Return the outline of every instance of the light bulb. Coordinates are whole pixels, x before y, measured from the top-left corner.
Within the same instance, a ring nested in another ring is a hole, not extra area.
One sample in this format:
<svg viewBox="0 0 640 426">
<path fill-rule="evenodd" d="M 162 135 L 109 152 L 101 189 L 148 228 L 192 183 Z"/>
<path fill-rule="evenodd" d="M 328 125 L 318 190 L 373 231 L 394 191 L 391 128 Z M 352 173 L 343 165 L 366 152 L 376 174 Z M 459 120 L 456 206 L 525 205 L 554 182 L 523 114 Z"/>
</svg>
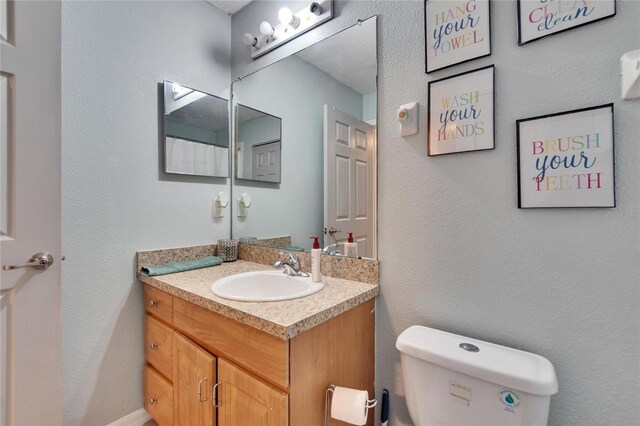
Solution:
<svg viewBox="0 0 640 426">
<path fill-rule="evenodd" d="M 249 33 L 245 33 L 243 36 L 243 41 L 246 45 L 254 47 L 259 48 L 258 43 L 258 41 L 256 37 Z"/>
<path fill-rule="evenodd" d="M 299 26 L 300 22 L 299 18 L 294 15 L 292 11 L 288 8 L 283 8 L 279 10 L 279 14 L 278 14 L 280 22 L 286 25 L 290 25 L 291 26 L 295 29 Z"/>
<path fill-rule="evenodd" d="M 275 35 L 275 30 L 273 26 L 268 22 L 267 21 L 263 21 L 260 25 L 260 30 L 262 34 L 276 38 Z"/>
</svg>

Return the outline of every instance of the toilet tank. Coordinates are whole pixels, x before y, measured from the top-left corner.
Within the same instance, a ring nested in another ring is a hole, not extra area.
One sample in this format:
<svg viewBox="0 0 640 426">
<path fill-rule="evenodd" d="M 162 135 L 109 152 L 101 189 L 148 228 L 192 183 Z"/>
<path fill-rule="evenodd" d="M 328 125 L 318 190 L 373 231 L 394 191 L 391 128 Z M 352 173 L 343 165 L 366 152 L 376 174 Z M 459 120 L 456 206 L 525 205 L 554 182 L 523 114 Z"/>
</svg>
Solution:
<svg viewBox="0 0 640 426">
<path fill-rule="evenodd" d="M 406 401 L 414 425 L 424 426 L 459 425 L 547 425 L 550 397 L 558 391 L 558 383 L 553 365 L 545 358 L 538 355 L 421 326 L 411 326 L 397 338 L 396 347 L 400 351 Z"/>
</svg>

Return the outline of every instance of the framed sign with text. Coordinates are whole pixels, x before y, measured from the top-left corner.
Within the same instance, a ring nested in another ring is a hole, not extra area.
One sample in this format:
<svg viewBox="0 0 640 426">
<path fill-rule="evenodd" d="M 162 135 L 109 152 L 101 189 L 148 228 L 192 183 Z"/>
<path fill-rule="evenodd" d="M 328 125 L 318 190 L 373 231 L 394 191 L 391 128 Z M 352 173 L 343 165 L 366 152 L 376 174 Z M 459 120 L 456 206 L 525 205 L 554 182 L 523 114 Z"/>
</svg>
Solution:
<svg viewBox="0 0 640 426">
<path fill-rule="evenodd" d="M 426 73 L 485 56 L 491 55 L 490 34 L 490 0 L 424 0 L 424 10 L 426 61 Z"/>
<path fill-rule="evenodd" d="M 461 152 L 494 149 L 494 66 L 492 65 L 428 83 L 428 155 L 431 156 Z"/>
<path fill-rule="evenodd" d="M 530 118 L 517 120 L 518 178 L 518 208 L 581 207 L 615 207 L 614 148 L 613 123 L 613 103 L 600 106 Z"/>
<path fill-rule="evenodd" d="M 522 45 L 540 38 L 613 16 L 617 13 L 615 0 L 518 0 L 518 44 Z"/>
</svg>

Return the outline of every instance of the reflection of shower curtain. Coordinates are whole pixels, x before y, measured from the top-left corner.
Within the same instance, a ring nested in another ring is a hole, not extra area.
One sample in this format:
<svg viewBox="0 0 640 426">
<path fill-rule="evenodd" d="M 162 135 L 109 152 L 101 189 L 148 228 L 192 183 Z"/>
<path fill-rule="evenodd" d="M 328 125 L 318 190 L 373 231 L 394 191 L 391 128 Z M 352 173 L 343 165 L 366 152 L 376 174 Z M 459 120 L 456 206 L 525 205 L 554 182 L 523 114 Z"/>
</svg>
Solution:
<svg viewBox="0 0 640 426">
<path fill-rule="evenodd" d="M 175 138 L 171 137 L 166 137 L 165 142 L 165 171 L 172 172 L 170 171 L 175 171 L 174 160 L 174 153 L 173 153 L 175 142 Z"/>
<path fill-rule="evenodd" d="M 194 143 L 180 139 L 175 139 L 174 148 L 172 151 L 174 171 L 180 173 L 195 173 L 194 160 Z"/>
<path fill-rule="evenodd" d="M 194 170 L 195 174 L 200 175 L 205 175 L 210 174 L 209 171 L 210 166 L 208 160 L 208 145 L 201 143 L 195 143 L 194 152 Z"/>
<path fill-rule="evenodd" d="M 166 157 L 165 159 L 167 172 L 181 173 L 211 176 L 228 176 L 228 148 L 202 143 L 198 143 L 171 137 L 166 137 Z"/>
<path fill-rule="evenodd" d="M 228 176 L 228 155 L 229 149 L 226 147 L 221 147 L 215 146 L 215 167 L 216 175 L 221 176 Z"/>
<path fill-rule="evenodd" d="M 215 155 L 217 147 L 214 145 L 207 145 L 206 150 L 206 164 L 207 162 L 206 173 L 207 175 L 214 176 L 219 175 L 218 170 L 216 166 L 215 159 Z"/>
</svg>

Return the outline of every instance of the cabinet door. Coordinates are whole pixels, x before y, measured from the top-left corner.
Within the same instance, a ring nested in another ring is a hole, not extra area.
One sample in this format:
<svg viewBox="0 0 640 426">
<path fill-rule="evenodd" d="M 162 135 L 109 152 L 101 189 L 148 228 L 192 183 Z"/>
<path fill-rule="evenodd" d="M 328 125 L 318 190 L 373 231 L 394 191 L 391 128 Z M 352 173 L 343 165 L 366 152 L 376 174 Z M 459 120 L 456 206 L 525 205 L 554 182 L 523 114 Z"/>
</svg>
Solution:
<svg viewBox="0 0 640 426">
<path fill-rule="evenodd" d="M 180 334 L 174 332 L 173 357 L 174 413 L 174 424 L 194 426 L 201 425 L 214 426 L 215 414 L 212 398 L 212 387 L 216 383 L 215 366 L 215 357 L 210 354 Z"/>
<path fill-rule="evenodd" d="M 221 383 L 218 388 L 218 426 L 227 426 L 249 425 L 254 426 L 284 426 L 288 424 L 288 395 L 275 389 L 249 374 L 241 370 L 223 359 L 218 359 L 218 373 Z"/>
</svg>

